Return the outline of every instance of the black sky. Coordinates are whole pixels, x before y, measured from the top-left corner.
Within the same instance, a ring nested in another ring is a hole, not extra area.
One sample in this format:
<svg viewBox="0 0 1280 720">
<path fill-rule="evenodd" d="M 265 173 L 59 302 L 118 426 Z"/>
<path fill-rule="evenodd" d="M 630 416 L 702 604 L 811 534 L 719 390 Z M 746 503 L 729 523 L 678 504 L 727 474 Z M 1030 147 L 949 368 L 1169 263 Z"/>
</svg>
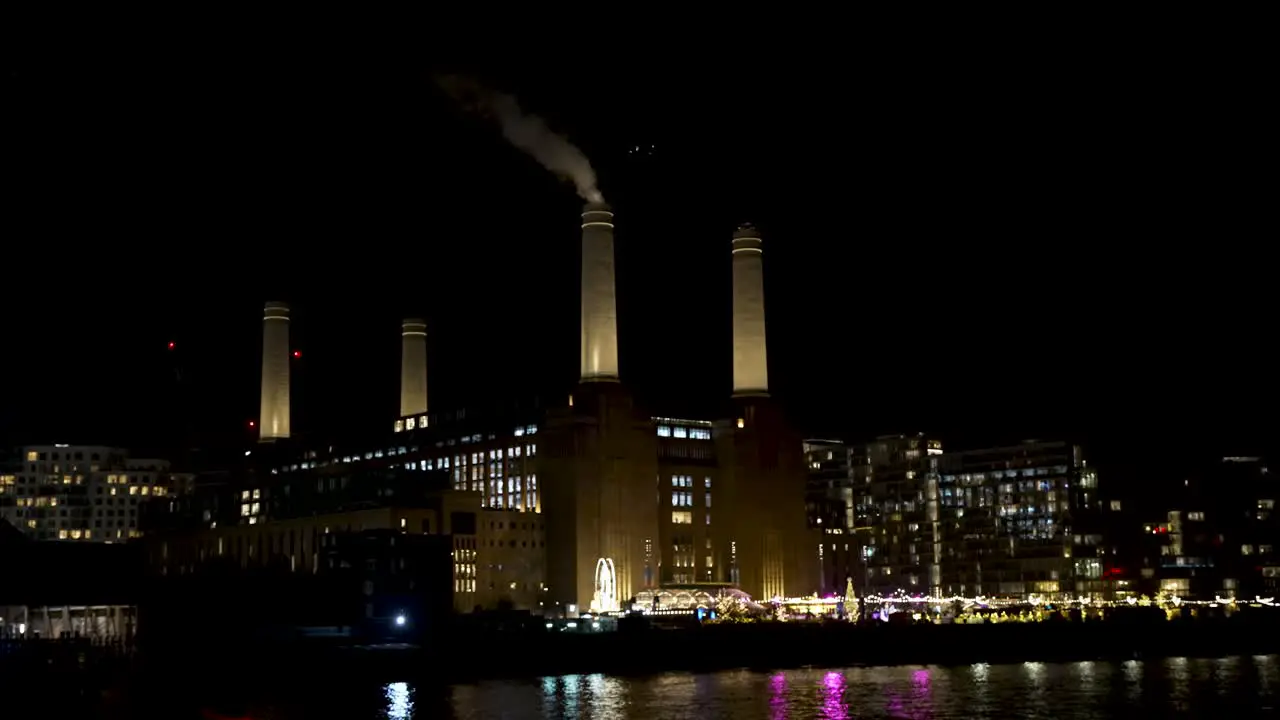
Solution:
<svg viewBox="0 0 1280 720">
<path fill-rule="evenodd" d="M 142 447 L 237 441 L 256 412 L 261 304 L 271 298 L 293 303 L 296 348 L 295 428 L 321 435 L 383 428 L 397 412 L 398 321 L 422 313 L 431 321 L 432 399 L 439 408 L 519 394 L 565 392 L 577 374 L 577 198 L 483 123 L 460 115 L 430 83 L 435 71 L 464 71 L 517 96 L 587 150 L 617 211 L 622 374 L 657 413 L 715 414 L 729 393 L 729 237 L 737 222 L 752 221 L 765 231 L 771 377 L 776 394 L 807 433 L 853 437 L 921 429 L 962 447 L 1047 435 L 1080 438 L 1111 457 L 1247 450 L 1268 444 L 1274 434 L 1272 214 L 1276 117 L 1248 53 L 1099 53 L 1093 45 L 1040 54 L 955 44 L 910 46 L 814 60 L 770 55 L 753 64 L 553 61 L 493 56 L 483 63 L 438 63 L 415 52 L 281 40 L 262 47 L 201 43 L 78 55 L 72 48 L 18 54 L 6 70 L 4 366 L 0 442 L 101 440 Z"/>
</svg>

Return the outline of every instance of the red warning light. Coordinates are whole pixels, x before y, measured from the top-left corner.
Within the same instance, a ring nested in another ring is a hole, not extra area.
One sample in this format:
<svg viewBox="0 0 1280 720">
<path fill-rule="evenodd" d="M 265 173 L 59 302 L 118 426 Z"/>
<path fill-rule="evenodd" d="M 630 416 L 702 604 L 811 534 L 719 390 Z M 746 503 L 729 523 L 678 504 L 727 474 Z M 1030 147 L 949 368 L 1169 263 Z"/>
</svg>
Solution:
<svg viewBox="0 0 1280 720">
<path fill-rule="evenodd" d="M 248 423 L 249 428 L 253 428 L 256 427 L 256 423 L 252 420 L 248 422 Z"/>
<path fill-rule="evenodd" d="M 168 349 L 172 351 L 175 347 L 175 343 L 171 341 L 171 342 L 168 343 Z"/>
<path fill-rule="evenodd" d="M 300 358 L 301 354 L 300 351 L 295 350 L 292 354 L 294 358 Z"/>
</svg>

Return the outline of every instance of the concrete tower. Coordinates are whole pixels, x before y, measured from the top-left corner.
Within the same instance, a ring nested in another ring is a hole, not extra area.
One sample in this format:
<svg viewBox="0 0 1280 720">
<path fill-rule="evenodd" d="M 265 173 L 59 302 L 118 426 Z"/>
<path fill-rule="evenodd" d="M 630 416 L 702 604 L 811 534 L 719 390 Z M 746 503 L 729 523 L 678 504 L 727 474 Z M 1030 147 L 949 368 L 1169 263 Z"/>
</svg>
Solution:
<svg viewBox="0 0 1280 720">
<path fill-rule="evenodd" d="M 259 423 L 259 438 L 262 443 L 290 437 L 289 307 L 283 302 L 266 302 L 264 313 L 261 400 Z"/>
<path fill-rule="evenodd" d="M 587 203 L 582 214 L 581 341 L 581 382 L 607 381 L 616 382 L 618 378 L 617 319 L 615 296 L 615 261 L 613 239 L 613 213 L 605 203 Z"/>
<path fill-rule="evenodd" d="M 402 321 L 402 352 L 400 394 L 400 417 L 425 414 L 428 408 L 427 363 L 427 327 L 424 319 L 410 318 Z"/>
<path fill-rule="evenodd" d="M 733 290 L 733 376 L 735 397 L 768 396 L 768 380 L 762 261 L 762 240 L 758 231 L 748 223 L 735 230 L 732 243 Z"/>
</svg>

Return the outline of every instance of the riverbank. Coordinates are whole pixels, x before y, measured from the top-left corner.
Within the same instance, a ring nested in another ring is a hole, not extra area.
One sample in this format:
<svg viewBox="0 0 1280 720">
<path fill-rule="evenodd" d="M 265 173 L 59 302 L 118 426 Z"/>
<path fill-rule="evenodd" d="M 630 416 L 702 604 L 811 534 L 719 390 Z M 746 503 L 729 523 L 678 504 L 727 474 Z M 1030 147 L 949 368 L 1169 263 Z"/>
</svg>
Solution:
<svg viewBox="0 0 1280 720">
<path fill-rule="evenodd" d="M 901 665 L 1041 662 L 1172 657 L 1212 657 L 1280 653 L 1280 624 L 1268 612 L 1230 618 L 1167 621 L 1147 613 L 1107 621 L 932 625 L 777 623 L 710 625 L 683 630 L 632 629 L 609 633 L 476 631 L 428 640 L 417 646 L 345 646 L 339 643 L 302 643 L 272 647 L 194 648 L 184 656 L 143 654 L 140 659 L 148 677 L 164 676 L 169 668 L 182 667 L 189 677 L 215 679 L 233 669 L 238 676 L 270 679 L 285 671 L 314 678 L 359 676 L 431 683 L 462 683 L 488 679 L 577 674 L 635 675 L 672 671 L 705 672 L 743 667 L 764 670 L 810 666 Z"/>
<path fill-rule="evenodd" d="M 1015 623 L 984 625 L 849 626 L 790 623 L 707 627 L 688 631 L 545 636 L 541 638 L 477 637 L 465 642 L 395 654 L 364 653 L 360 661 L 391 672 L 413 668 L 454 683 L 500 677 L 601 673 L 610 674 L 642 674 L 667 671 L 703 672 L 735 668 L 776 669 L 810 666 L 835 667 L 866 665 L 1009 663 L 1172 657 L 1214 657 L 1230 655 L 1260 655 L 1280 652 L 1280 627 L 1226 621 L 1195 623 Z"/>
<path fill-rule="evenodd" d="M 1275 612 L 1238 613 L 1230 618 L 1164 620 L 1163 613 L 1136 612 L 1105 620 L 978 624 L 805 623 L 801 622 L 698 625 L 675 631 L 635 625 L 615 632 L 567 632 L 556 630 L 483 630 L 472 627 L 396 645 L 353 645 L 341 639 L 267 640 L 240 637 L 223 643 L 207 637 L 142 649 L 128 656 L 85 652 L 70 645 L 50 644 L 23 655 L 10 652 L 7 671 L 36 680 L 80 674 L 105 687 L 128 675 L 176 685 L 217 685 L 256 677 L 269 684 L 287 675 L 314 678 L 361 676 L 385 681 L 391 679 L 433 683 L 462 683 L 488 679 L 578 674 L 636 675 L 671 671 L 706 672 L 744 667 L 765 670 L 812 666 L 989 664 L 1173 657 L 1213 657 L 1280 653 L 1280 619 Z"/>
</svg>

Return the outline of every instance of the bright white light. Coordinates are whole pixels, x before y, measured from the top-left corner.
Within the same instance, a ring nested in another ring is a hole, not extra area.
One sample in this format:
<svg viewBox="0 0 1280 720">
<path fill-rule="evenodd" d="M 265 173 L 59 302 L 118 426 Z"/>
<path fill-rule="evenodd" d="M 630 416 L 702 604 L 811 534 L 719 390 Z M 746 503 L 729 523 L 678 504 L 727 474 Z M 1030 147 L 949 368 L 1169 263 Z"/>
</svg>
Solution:
<svg viewBox="0 0 1280 720">
<path fill-rule="evenodd" d="M 387 703 L 386 717 L 395 720 L 407 720 L 412 717 L 412 703 L 407 683 L 398 682 L 386 685 L 384 690 Z"/>
<path fill-rule="evenodd" d="M 406 617 L 402 614 L 396 616 L 395 621 L 396 626 L 404 626 L 406 623 Z"/>
<path fill-rule="evenodd" d="M 619 611 L 616 583 L 616 570 L 612 558 L 600 558 L 597 562 L 595 573 L 595 591 L 591 606 L 591 610 L 598 613 L 615 612 Z"/>
</svg>

